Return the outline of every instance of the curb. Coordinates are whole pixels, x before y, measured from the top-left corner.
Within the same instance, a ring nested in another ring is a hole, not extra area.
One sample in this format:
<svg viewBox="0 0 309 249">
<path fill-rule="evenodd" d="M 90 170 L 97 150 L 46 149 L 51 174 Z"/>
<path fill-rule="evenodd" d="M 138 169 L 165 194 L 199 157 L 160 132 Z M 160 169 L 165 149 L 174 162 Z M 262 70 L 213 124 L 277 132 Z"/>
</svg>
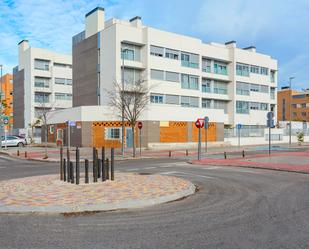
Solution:
<svg viewBox="0 0 309 249">
<path fill-rule="evenodd" d="M 46 207 L 30 206 L 13 206 L 15 205 L 7 206 L 0 206 L 0 214 L 10 214 L 27 213 L 56 214 L 77 213 L 88 212 L 86 211 L 95 212 L 110 211 L 131 209 L 135 209 L 153 206 L 179 200 L 188 197 L 196 192 L 196 187 L 191 181 L 188 188 L 184 190 L 174 194 L 153 199 L 143 200 L 133 200 L 125 201 L 117 203 L 99 204 L 93 205 L 82 205 L 60 206 L 50 206 Z"/>
</svg>

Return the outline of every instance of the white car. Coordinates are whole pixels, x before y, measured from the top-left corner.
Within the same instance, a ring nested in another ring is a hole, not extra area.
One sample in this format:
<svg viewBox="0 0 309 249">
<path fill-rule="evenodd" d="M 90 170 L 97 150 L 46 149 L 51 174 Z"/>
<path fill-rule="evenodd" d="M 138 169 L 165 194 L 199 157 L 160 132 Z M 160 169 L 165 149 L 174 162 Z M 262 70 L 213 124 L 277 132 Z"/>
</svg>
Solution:
<svg viewBox="0 0 309 249">
<path fill-rule="evenodd" d="M 19 136 L 15 136 L 9 135 L 6 137 L 6 140 L 4 136 L 1 136 L 1 143 L 2 147 L 5 147 L 5 144 L 7 147 L 12 146 L 25 147 L 23 146 L 27 145 L 27 142 L 25 138 Z"/>
</svg>

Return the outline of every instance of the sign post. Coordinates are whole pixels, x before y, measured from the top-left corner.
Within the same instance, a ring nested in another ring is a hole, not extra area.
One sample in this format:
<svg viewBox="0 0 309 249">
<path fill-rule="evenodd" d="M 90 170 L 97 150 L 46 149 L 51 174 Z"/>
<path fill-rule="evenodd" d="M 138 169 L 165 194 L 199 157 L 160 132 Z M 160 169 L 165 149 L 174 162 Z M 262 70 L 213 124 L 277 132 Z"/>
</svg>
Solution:
<svg viewBox="0 0 309 249">
<path fill-rule="evenodd" d="M 236 125 L 238 136 L 238 147 L 240 147 L 240 140 L 241 132 L 242 124 L 238 124 Z"/>
<path fill-rule="evenodd" d="M 141 131 L 143 126 L 142 122 L 138 122 L 139 134 L 140 148 L 140 158 L 141 156 L 141 152 L 142 144 L 142 140 Z"/>
<path fill-rule="evenodd" d="M 274 119 L 273 121 L 274 116 L 273 112 L 268 112 L 267 115 L 267 126 L 269 129 L 269 156 L 271 153 L 271 128 L 275 127 L 274 126 Z"/>
<path fill-rule="evenodd" d="M 4 134 L 5 148 L 3 149 L 7 150 L 7 127 L 6 127 L 9 123 L 9 117 L 5 116 L 3 118 L 4 130 Z"/>
<path fill-rule="evenodd" d="M 67 133 L 68 143 L 68 148 L 70 148 L 70 135 L 71 131 L 70 130 L 70 126 L 76 126 L 76 122 L 74 121 L 67 121 L 67 129 L 68 135 Z"/>
<path fill-rule="evenodd" d="M 198 138 L 198 160 L 201 160 L 201 128 L 203 128 L 203 119 L 198 119 L 195 123 L 196 127 L 199 129 Z"/>
<path fill-rule="evenodd" d="M 208 139 L 208 135 L 209 121 L 209 117 L 205 116 L 204 118 L 204 122 L 205 136 L 205 153 L 207 153 L 208 145 L 207 147 Z"/>
</svg>

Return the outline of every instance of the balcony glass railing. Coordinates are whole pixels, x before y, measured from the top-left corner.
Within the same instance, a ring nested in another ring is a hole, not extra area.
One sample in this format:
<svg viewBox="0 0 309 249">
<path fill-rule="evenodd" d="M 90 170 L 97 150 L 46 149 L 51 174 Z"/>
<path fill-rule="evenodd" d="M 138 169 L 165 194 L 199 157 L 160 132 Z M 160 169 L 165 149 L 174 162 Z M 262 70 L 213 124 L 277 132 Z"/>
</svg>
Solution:
<svg viewBox="0 0 309 249">
<path fill-rule="evenodd" d="M 199 65 L 200 64 L 187 61 L 183 61 L 182 59 L 181 64 L 182 66 L 186 67 L 195 68 L 199 68 Z"/>
</svg>

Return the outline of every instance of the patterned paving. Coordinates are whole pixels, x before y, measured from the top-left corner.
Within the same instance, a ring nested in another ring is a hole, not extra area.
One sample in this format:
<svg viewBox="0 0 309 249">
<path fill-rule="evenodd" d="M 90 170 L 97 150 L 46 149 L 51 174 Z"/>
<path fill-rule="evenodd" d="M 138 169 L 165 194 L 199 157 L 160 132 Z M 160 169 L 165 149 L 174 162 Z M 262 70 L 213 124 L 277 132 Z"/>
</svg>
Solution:
<svg viewBox="0 0 309 249">
<path fill-rule="evenodd" d="M 192 188 L 192 184 L 185 180 L 172 176 L 150 175 L 142 175 L 123 173 L 119 173 L 115 175 L 115 181 L 110 181 L 87 184 L 82 183 L 78 185 L 60 181 L 58 175 L 50 175 L 17 179 L 0 182 L 0 212 L 8 211 L 22 211 L 23 209 L 30 211 L 33 207 L 33 211 L 42 210 L 48 210 L 48 207 L 58 207 L 54 210 L 60 210 L 67 211 L 74 210 L 85 211 L 88 207 L 108 204 L 110 208 L 114 204 L 119 204 L 128 202 L 133 203 L 136 201 L 143 203 L 143 201 L 152 201 L 167 196 L 171 196 L 186 190 Z"/>
</svg>

